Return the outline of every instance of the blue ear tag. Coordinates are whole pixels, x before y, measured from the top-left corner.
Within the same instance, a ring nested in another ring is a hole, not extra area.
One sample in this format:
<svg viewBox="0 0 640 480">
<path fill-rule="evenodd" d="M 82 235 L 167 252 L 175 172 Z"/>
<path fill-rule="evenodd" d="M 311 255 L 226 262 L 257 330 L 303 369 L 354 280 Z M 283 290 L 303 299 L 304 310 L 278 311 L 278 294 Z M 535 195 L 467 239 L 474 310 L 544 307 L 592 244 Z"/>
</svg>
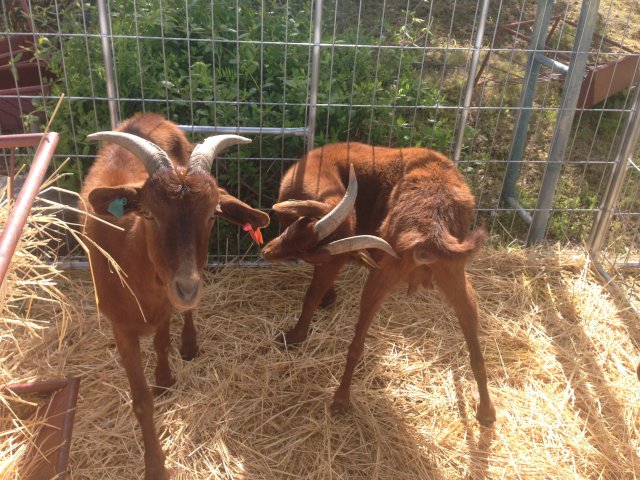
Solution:
<svg viewBox="0 0 640 480">
<path fill-rule="evenodd" d="M 121 197 L 113 200 L 108 206 L 107 211 L 113 215 L 119 218 L 124 215 L 124 207 L 127 203 L 127 199 L 125 197 Z"/>
</svg>

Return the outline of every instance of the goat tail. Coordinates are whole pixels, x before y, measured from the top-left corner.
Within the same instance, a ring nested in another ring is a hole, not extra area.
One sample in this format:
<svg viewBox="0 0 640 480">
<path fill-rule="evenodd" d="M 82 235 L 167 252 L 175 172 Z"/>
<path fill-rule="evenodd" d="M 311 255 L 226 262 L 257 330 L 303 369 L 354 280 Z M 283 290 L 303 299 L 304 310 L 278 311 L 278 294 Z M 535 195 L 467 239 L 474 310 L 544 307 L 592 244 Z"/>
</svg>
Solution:
<svg viewBox="0 0 640 480">
<path fill-rule="evenodd" d="M 414 259 L 417 263 L 424 264 L 429 264 L 446 257 L 464 257 L 469 256 L 477 252 L 482 246 L 487 236 L 486 231 L 481 227 L 474 231 L 463 241 L 462 241 L 450 234 L 449 230 L 443 229 L 437 236 L 437 240 L 429 242 L 429 244 L 421 247 L 417 247 L 414 251 Z"/>
<path fill-rule="evenodd" d="M 441 253 L 448 255 L 470 255 L 476 253 L 483 245 L 487 235 L 483 228 L 478 228 L 471 233 L 465 240 L 461 242 L 447 231 L 443 232 L 439 239 L 437 246 Z"/>
</svg>

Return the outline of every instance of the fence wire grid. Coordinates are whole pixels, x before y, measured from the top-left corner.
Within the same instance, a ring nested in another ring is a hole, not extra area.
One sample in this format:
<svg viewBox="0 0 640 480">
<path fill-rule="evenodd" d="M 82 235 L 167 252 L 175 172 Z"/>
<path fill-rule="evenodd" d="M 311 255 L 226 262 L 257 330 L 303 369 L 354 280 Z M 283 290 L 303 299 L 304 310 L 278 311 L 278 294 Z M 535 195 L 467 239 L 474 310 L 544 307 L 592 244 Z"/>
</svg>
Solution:
<svg viewBox="0 0 640 480">
<path fill-rule="evenodd" d="M 38 0 L 0 1 L 0 134 L 41 129 L 62 92 L 67 98 L 51 129 L 62 134 L 54 163 L 70 158 L 61 187 L 77 191 L 97 149 L 85 139 L 89 133 L 110 128 L 139 110 L 160 112 L 180 125 L 194 143 L 215 132 L 239 132 L 250 136 L 254 142 L 217 161 L 213 170 L 220 183 L 248 203 L 268 211 L 275 201 L 281 174 L 310 147 L 338 141 L 357 141 L 390 146 L 425 146 L 452 156 L 471 185 L 477 199 L 477 223 L 483 223 L 497 243 L 527 243 L 536 214 L 544 213 L 543 239 L 584 245 L 600 216 L 601 205 L 611 186 L 609 180 L 634 107 L 640 47 L 640 6 L 627 0 L 586 1 L 582 4 L 546 0 L 513 2 L 500 1 L 386 0 L 375 2 L 268 0 L 197 2 L 178 0 L 99 0 L 88 2 Z M 629 172 L 608 220 L 612 227 L 598 252 L 603 265 L 633 271 L 638 262 L 638 154 L 631 148 Z M 257 258 L 257 251 L 241 231 L 219 222 L 213 239 L 212 257 L 220 263 Z M 587 67 L 576 68 L 580 93 L 572 104 L 566 98 L 572 66 L 582 60 Z M 548 167 L 561 162 L 561 173 L 550 191 L 545 184 Z M 528 117 L 522 136 L 513 127 L 523 115 Z M 268 239 L 279 232 L 275 221 L 265 234 Z M 541 26 L 541 41 L 535 45 L 536 19 Z M 559 141 L 560 162 L 549 155 Z M 516 142 L 522 143 L 522 154 L 513 154 Z M 28 153 L 21 153 L 17 161 L 28 162 Z"/>
</svg>

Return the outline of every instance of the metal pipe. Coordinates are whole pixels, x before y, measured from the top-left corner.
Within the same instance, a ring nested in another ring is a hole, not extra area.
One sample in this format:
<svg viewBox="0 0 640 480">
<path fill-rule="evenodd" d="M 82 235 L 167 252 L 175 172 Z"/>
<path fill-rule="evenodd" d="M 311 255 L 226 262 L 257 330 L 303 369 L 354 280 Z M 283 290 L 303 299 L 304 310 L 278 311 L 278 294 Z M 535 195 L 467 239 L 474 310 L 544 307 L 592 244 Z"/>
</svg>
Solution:
<svg viewBox="0 0 640 480">
<path fill-rule="evenodd" d="M 258 257 L 256 260 L 246 260 L 226 262 L 218 260 L 213 260 L 209 259 L 206 264 L 206 268 L 213 269 L 229 267 L 258 268 L 269 268 L 272 264 Z M 78 259 L 84 257 L 75 257 L 73 258 L 50 263 L 56 268 L 62 270 L 89 270 L 90 266 L 88 260 Z M 286 265 L 293 265 L 301 263 L 301 261 L 293 260 L 281 262 Z"/>
<path fill-rule="evenodd" d="M 15 166 L 15 152 L 12 148 L 9 159 L 9 168 L 7 186 L 7 198 L 10 202 L 13 198 L 14 194 L 14 188 Z"/>
<path fill-rule="evenodd" d="M 117 102 L 117 94 L 115 74 L 113 60 L 112 46 L 110 41 L 111 33 L 109 25 L 105 0 L 97 0 L 98 13 L 104 64 L 105 68 L 105 76 L 110 118 L 111 125 L 111 129 L 115 130 L 120 121 L 119 106 Z"/>
<path fill-rule="evenodd" d="M 460 120 L 453 158 L 454 163 L 459 162 L 461 153 L 462 145 L 464 138 L 464 132 L 471 103 L 475 81 L 476 72 L 479 60 L 480 53 L 482 46 L 484 33 L 487 17 L 489 4 L 490 0 L 483 0 L 477 32 L 467 81 L 465 95 Z"/>
<path fill-rule="evenodd" d="M 308 118 L 307 123 L 307 151 L 314 149 L 315 135 L 318 85 L 320 61 L 321 27 L 322 15 L 322 0 L 315 0 L 314 29 L 310 85 Z"/>
<path fill-rule="evenodd" d="M 528 246 L 543 240 L 551 213 L 551 209 L 555 192 L 565 158 L 565 152 L 568 142 L 584 75 L 590 51 L 598 12 L 599 0 L 584 0 L 581 11 L 570 65 L 564 85 L 560 109 L 558 115 L 536 208 L 533 217 L 527 240 Z"/>
<path fill-rule="evenodd" d="M 532 221 L 532 217 L 517 201 L 515 197 L 510 196 L 504 199 L 507 204 L 511 207 L 516 210 L 516 211 L 525 222 L 530 225 Z"/>
<path fill-rule="evenodd" d="M 540 53 L 535 53 L 535 59 L 540 63 L 546 66 L 559 71 L 564 74 L 567 74 L 569 70 L 569 66 L 548 57 Z"/>
<path fill-rule="evenodd" d="M 42 139 L 43 135 L 42 133 L 32 133 L 28 134 L 20 134 L 4 135 L 0 136 L 0 149 L 5 149 L 23 147 L 35 147 L 39 145 Z"/>
<path fill-rule="evenodd" d="M 280 135 L 303 136 L 307 136 L 310 128 L 304 127 L 289 128 L 267 127 L 240 127 L 218 126 L 201 126 L 179 125 L 178 128 L 186 132 L 195 133 L 218 134 L 239 134 L 258 135 L 262 134 L 269 135 Z"/>
<path fill-rule="evenodd" d="M 540 63 L 535 60 L 535 52 L 545 49 L 546 32 L 551 16 L 554 0 L 538 0 L 534 26 L 531 38 L 530 47 L 523 86 L 521 100 L 509 154 L 501 196 L 505 200 L 510 197 L 516 198 L 515 186 L 519 175 L 532 111 L 532 107 L 535 94 L 540 67 Z"/>
<path fill-rule="evenodd" d="M 80 377 L 68 377 L 68 384 L 65 390 L 64 405 L 64 412 L 66 413 L 62 427 L 61 438 L 65 440 L 59 449 L 58 458 L 56 465 L 56 471 L 60 479 L 65 478 L 69 459 L 71 444 L 71 439 L 76 409 L 77 400 L 80 384 Z"/>
<path fill-rule="evenodd" d="M 602 247 L 605 235 L 608 230 L 614 209 L 617 203 L 630 162 L 632 158 L 640 136 L 640 78 L 636 86 L 636 91 L 632 106 L 624 129 L 606 190 L 603 198 L 587 244 L 589 251 L 594 255 L 599 253 Z"/>
<path fill-rule="evenodd" d="M 0 236 L 0 286 L 3 283 L 9 267 L 10 262 L 32 206 L 33 202 L 45 176 L 48 166 L 52 158 L 59 139 L 58 133 L 51 132 L 44 134 L 9 135 L 0 137 L 0 148 L 26 147 L 38 145 L 26 179 L 9 215 Z M 40 141 L 38 143 L 34 142 L 37 136 Z"/>
</svg>

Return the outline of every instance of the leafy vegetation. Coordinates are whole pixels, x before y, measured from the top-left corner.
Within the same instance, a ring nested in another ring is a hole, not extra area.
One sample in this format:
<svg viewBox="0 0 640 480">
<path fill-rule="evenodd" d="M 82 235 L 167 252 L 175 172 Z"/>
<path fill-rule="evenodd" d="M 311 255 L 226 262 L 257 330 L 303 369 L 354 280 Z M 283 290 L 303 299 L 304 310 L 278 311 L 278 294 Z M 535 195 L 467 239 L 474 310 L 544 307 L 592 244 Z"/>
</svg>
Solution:
<svg viewBox="0 0 640 480">
<path fill-rule="evenodd" d="M 206 2 L 175 0 L 112 0 L 108 4 L 121 119 L 139 111 L 157 111 L 181 125 L 210 126 L 301 127 L 307 124 L 312 32 L 312 3 L 305 0 L 238 0 L 234 2 Z M 471 41 L 472 4 L 454 5 L 457 23 L 450 23 L 450 5 L 423 2 L 387 2 L 385 9 L 369 8 L 366 2 L 338 3 L 326 1 L 324 7 L 315 145 L 349 139 L 394 146 L 419 145 L 451 153 L 457 112 L 450 106 L 459 106 L 466 79 L 468 52 L 454 47 Z M 62 134 L 57 153 L 73 156 L 68 187 L 78 189 L 97 147 L 85 140 L 87 134 L 110 127 L 103 56 L 96 5 L 89 2 L 31 0 L 33 17 L 39 37 L 37 52 L 52 72 L 51 96 L 65 93 L 68 99 L 53 128 Z M 477 194 L 483 218 L 497 235 L 505 231 L 504 240 L 523 239 L 528 227 L 512 211 L 500 209 L 499 196 L 513 127 L 521 84 L 508 82 L 481 89 L 477 103 L 489 108 L 471 113 L 462 149 L 465 163 L 460 166 Z M 602 180 L 621 118 L 618 112 L 584 112 L 574 124 L 568 161 L 594 160 L 593 168 L 570 167 L 562 177 L 549 230 L 551 239 L 580 241 L 594 217 L 582 211 L 595 207 L 602 188 Z M 275 200 L 281 173 L 307 149 L 304 137 L 258 135 L 251 145 L 216 162 L 215 173 L 221 184 L 253 205 L 268 209 Z M 555 108 L 560 102 L 559 87 L 541 85 L 538 96 L 546 109 L 534 112 L 525 158 L 539 160 L 524 166 L 518 185 L 520 202 L 527 210 L 534 207 L 555 120 Z M 244 240 L 217 248 L 238 255 L 249 245 Z M 625 93 L 608 101 L 607 108 L 624 109 L 627 102 Z M 489 15 L 502 15 L 500 21 L 520 19 L 506 8 L 504 13 L 491 10 Z M 509 71 L 514 65 L 502 62 L 497 65 Z M 557 38 L 558 43 L 569 49 L 566 38 Z M 192 134 L 191 141 L 199 141 L 203 134 Z M 223 226 L 225 236 L 234 232 L 230 227 Z"/>
<path fill-rule="evenodd" d="M 116 0 L 110 3 L 113 50 L 121 119 L 140 111 L 157 111 L 181 125 L 209 126 L 302 127 L 307 124 L 310 63 L 311 2 L 299 0 L 286 3 L 275 1 L 202 2 L 175 0 L 139 0 L 135 2 Z M 444 148 L 451 143 L 453 128 L 449 118 L 424 107 L 441 103 L 438 86 L 421 81 L 424 52 L 419 49 L 354 49 L 344 45 L 365 44 L 374 45 L 388 39 L 391 45 L 407 45 L 429 34 L 419 18 L 413 18 L 410 28 L 395 30 L 386 24 L 382 31 L 364 32 L 349 24 L 335 34 L 339 41 L 330 48 L 322 48 L 318 94 L 316 145 L 349 139 L 381 144 L 420 145 L 427 139 L 433 148 Z M 110 128 L 105 75 L 97 8 L 93 3 L 65 2 L 65 6 L 35 1 L 31 9 L 40 37 L 37 55 L 46 62 L 55 79 L 51 84 L 52 97 L 64 93 L 68 99 L 53 128 L 62 134 L 57 153 L 77 158 L 67 187 L 78 189 L 97 146 L 84 140 L 89 132 Z M 250 203 L 267 209 L 275 200 L 282 170 L 305 151 L 305 138 L 266 136 L 255 138 L 252 145 L 241 150 L 248 157 L 220 159 L 215 167 L 219 182 Z M 333 39 L 332 19 L 328 17 L 324 30 L 327 43 Z M 203 136 L 193 135 L 192 140 L 199 141 Z"/>
</svg>

